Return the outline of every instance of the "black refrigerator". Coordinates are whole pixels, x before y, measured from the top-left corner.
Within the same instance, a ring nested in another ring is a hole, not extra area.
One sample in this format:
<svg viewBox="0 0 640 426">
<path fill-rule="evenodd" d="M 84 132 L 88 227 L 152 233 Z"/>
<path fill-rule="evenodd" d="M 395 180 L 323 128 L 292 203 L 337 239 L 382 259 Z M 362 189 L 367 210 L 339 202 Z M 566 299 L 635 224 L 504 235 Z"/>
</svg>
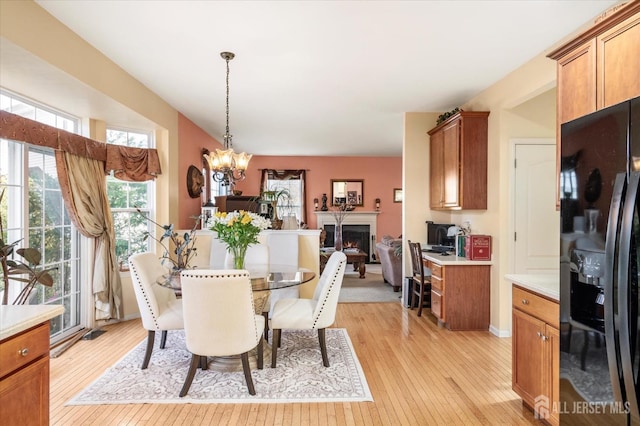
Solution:
<svg viewBox="0 0 640 426">
<path fill-rule="evenodd" d="M 561 205 L 560 271 L 560 389 L 558 410 L 561 424 L 582 424 L 617 425 L 640 424 L 639 400 L 640 346 L 640 321 L 638 283 L 638 245 L 640 230 L 638 187 L 640 178 L 640 98 L 635 98 L 561 125 L 560 201 Z"/>
</svg>

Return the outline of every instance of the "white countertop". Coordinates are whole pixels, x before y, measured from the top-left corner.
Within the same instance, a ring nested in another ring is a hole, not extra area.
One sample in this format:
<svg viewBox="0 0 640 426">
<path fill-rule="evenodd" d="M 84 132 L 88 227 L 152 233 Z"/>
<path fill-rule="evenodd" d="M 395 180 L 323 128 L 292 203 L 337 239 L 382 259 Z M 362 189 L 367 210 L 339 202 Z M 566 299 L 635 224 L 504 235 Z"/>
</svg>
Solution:
<svg viewBox="0 0 640 426">
<path fill-rule="evenodd" d="M 540 274 L 536 275 L 524 274 L 509 274 L 505 275 L 505 279 L 522 287 L 559 302 L 559 273 L 557 274 Z"/>
<path fill-rule="evenodd" d="M 450 265 L 466 266 L 479 265 L 492 265 L 494 262 L 490 261 L 470 260 L 464 257 L 460 257 L 452 255 L 445 256 L 435 253 L 427 252 L 423 252 L 422 255 L 423 259 L 426 259 L 443 266 Z"/>
<path fill-rule="evenodd" d="M 63 313 L 65 308 L 61 305 L 0 305 L 0 341 L 10 337 L 23 331 L 35 326 Z"/>
</svg>

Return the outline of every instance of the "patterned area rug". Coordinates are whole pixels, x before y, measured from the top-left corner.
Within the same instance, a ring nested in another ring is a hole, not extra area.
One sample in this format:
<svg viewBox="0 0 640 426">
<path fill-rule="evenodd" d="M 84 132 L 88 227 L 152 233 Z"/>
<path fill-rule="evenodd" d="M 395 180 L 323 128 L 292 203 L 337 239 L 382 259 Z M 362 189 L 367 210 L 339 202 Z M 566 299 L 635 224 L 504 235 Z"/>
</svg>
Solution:
<svg viewBox="0 0 640 426">
<path fill-rule="evenodd" d="M 218 372 L 211 362 L 208 370 L 198 370 L 188 393 L 183 399 L 178 396 L 186 377 L 191 357 L 185 346 L 183 331 L 169 332 L 165 349 L 159 349 L 158 338 L 147 370 L 140 370 L 145 351 L 146 339 L 84 390 L 65 405 L 161 403 L 261 403 L 373 401 L 372 397 L 365 377 L 346 330 L 333 328 L 326 331 L 327 349 L 331 367 L 323 367 L 316 331 L 307 330 L 282 330 L 282 344 L 278 351 L 278 363 L 275 369 L 270 368 L 270 357 L 265 356 L 264 369 L 260 371 L 252 365 L 252 375 L 256 391 L 256 396 L 249 395 L 243 372 Z"/>
</svg>

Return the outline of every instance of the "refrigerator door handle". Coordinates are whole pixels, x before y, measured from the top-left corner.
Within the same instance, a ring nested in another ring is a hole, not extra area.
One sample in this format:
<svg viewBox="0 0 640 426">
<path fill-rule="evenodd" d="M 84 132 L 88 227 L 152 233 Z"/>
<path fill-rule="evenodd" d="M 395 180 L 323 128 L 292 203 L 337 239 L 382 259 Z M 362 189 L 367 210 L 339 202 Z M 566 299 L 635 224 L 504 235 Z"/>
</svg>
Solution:
<svg viewBox="0 0 640 426">
<path fill-rule="evenodd" d="M 640 181 L 640 172 L 631 172 L 629 178 L 629 182 L 624 204 L 620 232 L 617 272 L 618 280 L 619 336 L 621 363 L 625 387 L 626 401 L 628 401 L 631 414 L 640 418 L 640 413 L 638 405 L 636 385 L 633 368 L 634 350 L 631 340 L 636 337 L 631 335 L 638 330 L 631 330 L 630 321 L 637 322 L 637 318 L 630 318 L 630 303 L 638 303 L 637 297 L 632 301 L 629 272 L 630 266 L 630 261 L 637 261 L 630 258 L 634 211 L 637 205 L 638 189 Z"/>
<path fill-rule="evenodd" d="M 616 321 L 616 313 L 614 309 L 616 303 L 615 287 L 614 282 L 617 276 L 616 271 L 616 249 L 618 241 L 618 234 L 621 217 L 622 205 L 626 190 L 626 173 L 620 173 L 616 175 L 610 206 L 609 216 L 606 233 L 605 254 L 604 299 L 604 310 L 606 349 L 613 394 L 616 401 L 625 402 L 625 390 L 620 362 L 620 348 L 618 336 L 618 321 Z"/>
</svg>

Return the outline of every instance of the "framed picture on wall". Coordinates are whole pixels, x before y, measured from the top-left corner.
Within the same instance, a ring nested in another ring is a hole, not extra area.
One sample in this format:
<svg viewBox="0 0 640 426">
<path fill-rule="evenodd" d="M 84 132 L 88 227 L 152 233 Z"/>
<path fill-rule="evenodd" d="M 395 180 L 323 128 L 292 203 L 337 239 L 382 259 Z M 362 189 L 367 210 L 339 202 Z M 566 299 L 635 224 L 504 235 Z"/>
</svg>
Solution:
<svg viewBox="0 0 640 426">
<path fill-rule="evenodd" d="M 403 192 L 401 188 L 396 188 L 394 189 L 394 193 L 393 202 L 395 203 L 399 203 L 403 202 Z"/>
</svg>

